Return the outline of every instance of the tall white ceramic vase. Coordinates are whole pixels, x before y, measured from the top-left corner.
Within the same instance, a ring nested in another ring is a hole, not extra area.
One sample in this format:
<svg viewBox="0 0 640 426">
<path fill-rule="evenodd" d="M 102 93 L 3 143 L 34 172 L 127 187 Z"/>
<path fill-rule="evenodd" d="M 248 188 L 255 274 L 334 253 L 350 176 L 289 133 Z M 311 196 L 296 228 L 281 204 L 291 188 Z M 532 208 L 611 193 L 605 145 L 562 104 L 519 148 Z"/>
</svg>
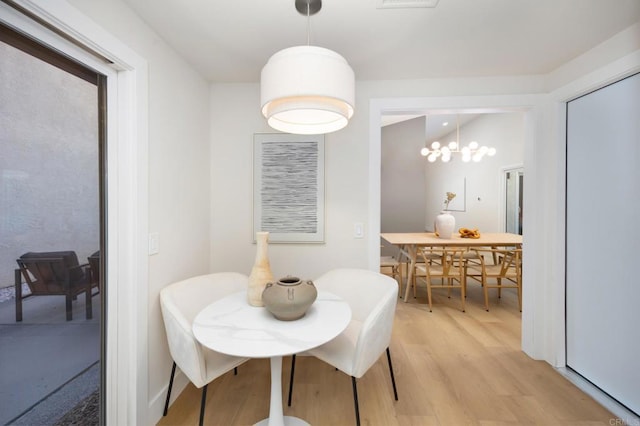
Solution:
<svg viewBox="0 0 640 426">
<path fill-rule="evenodd" d="M 262 294 L 268 282 L 273 282 L 274 280 L 270 266 L 268 256 L 268 232 L 256 232 L 256 241 L 257 245 L 255 262 L 253 266 L 249 277 L 248 292 L 248 303 L 252 306 L 264 306 L 262 298 Z"/>
<path fill-rule="evenodd" d="M 452 235 L 455 228 L 455 217 L 448 211 L 443 211 L 436 217 L 435 224 L 435 230 L 439 238 L 446 239 L 451 239 Z"/>
</svg>

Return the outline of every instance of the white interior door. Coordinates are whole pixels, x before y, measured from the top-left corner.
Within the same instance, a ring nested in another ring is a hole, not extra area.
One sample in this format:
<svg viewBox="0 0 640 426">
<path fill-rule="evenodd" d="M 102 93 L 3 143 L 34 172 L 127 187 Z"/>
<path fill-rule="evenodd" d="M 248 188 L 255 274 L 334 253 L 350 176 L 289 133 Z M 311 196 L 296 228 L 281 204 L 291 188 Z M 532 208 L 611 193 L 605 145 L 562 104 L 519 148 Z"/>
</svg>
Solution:
<svg viewBox="0 0 640 426">
<path fill-rule="evenodd" d="M 636 225 L 640 206 L 640 78 L 639 73 L 570 102 L 567 106 L 567 176 L 566 247 L 566 345 L 567 365 L 634 412 L 640 414 L 640 326 L 640 290 L 637 266 L 640 249 L 640 228 Z"/>
</svg>

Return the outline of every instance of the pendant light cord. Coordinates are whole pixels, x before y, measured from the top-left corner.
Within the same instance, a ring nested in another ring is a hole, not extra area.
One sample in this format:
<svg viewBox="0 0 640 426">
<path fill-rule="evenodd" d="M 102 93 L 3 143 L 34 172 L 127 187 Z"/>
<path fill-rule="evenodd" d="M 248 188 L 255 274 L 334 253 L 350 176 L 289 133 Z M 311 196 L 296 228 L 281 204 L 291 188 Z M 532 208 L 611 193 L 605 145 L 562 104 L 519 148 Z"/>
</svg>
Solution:
<svg viewBox="0 0 640 426">
<path fill-rule="evenodd" d="M 457 114 L 456 119 L 457 134 L 456 135 L 456 149 L 458 150 L 460 149 L 460 145 L 459 128 L 459 114 Z"/>
<path fill-rule="evenodd" d="M 311 45 L 310 44 L 310 0 L 307 0 L 307 46 Z"/>
</svg>

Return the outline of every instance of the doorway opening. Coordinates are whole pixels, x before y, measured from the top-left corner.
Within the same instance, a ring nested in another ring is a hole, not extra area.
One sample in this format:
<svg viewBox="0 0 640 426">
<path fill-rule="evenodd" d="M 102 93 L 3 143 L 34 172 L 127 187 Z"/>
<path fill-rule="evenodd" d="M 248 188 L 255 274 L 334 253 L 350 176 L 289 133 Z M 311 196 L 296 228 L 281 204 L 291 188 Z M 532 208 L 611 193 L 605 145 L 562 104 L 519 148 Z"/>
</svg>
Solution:
<svg viewBox="0 0 640 426">
<path fill-rule="evenodd" d="M 0 130 L 1 159 L 0 163 L 0 227 L 3 243 L 0 247 L 0 285 L 4 296 L 0 302 L 0 350 L 2 357 L 13 361 L 0 366 L 3 383 L 0 398 L 0 423 L 48 424 L 65 423 L 100 424 L 102 404 L 106 285 L 105 274 L 105 210 L 106 77 L 5 25 L 0 23 L 1 75 L 0 109 L 3 120 Z M 46 268 L 44 261 L 32 263 L 34 269 L 18 267 L 17 259 L 35 255 L 51 260 L 62 253 L 73 253 L 64 259 L 64 270 L 55 265 L 51 274 L 33 272 Z M 56 285 L 65 288 L 90 285 L 90 294 L 75 294 L 69 304 Z"/>
<path fill-rule="evenodd" d="M 522 235 L 523 229 L 523 203 L 524 181 L 524 167 L 507 168 L 503 172 L 505 203 L 504 211 L 505 219 L 504 225 L 505 227 L 505 232 Z"/>
<path fill-rule="evenodd" d="M 525 115 L 518 111 L 469 112 L 425 110 L 421 116 L 403 115 L 407 120 L 399 120 L 397 116 L 389 116 L 396 119 L 386 125 L 387 116 L 383 116 L 384 120 L 381 132 L 380 169 L 380 232 L 433 232 L 433 221 L 443 208 L 451 211 L 456 220 L 456 230 L 461 227 L 477 230 L 482 233 L 508 232 L 522 235 L 523 178 L 524 170 L 523 164 L 525 127 Z M 463 146 L 473 143 L 493 147 L 498 151 L 494 156 L 485 156 L 479 161 L 466 161 L 458 154 L 447 161 L 423 156 L 421 152 L 433 143 L 444 146 L 459 143 Z M 461 121 L 459 131 L 455 128 L 456 119 Z M 450 193 L 454 198 L 444 203 Z M 508 230 L 505 224 L 508 219 L 509 223 Z M 393 254 L 385 251 L 384 256 Z"/>
</svg>

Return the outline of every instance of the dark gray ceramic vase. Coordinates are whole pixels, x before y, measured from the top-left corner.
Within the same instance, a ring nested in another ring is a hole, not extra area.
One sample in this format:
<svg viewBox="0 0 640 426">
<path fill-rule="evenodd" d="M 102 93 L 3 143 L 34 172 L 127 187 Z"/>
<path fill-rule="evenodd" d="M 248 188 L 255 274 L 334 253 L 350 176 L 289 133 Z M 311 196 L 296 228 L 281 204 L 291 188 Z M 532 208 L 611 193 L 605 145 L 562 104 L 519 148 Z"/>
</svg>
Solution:
<svg viewBox="0 0 640 426">
<path fill-rule="evenodd" d="M 311 280 L 302 280 L 297 277 L 288 276 L 267 284 L 262 294 L 262 299 L 266 309 L 274 315 L 277 319 L 285 321 L 296 320 L 303 317 L 309 308 L 317 298 L 317 290 Z"/>
</svg>

